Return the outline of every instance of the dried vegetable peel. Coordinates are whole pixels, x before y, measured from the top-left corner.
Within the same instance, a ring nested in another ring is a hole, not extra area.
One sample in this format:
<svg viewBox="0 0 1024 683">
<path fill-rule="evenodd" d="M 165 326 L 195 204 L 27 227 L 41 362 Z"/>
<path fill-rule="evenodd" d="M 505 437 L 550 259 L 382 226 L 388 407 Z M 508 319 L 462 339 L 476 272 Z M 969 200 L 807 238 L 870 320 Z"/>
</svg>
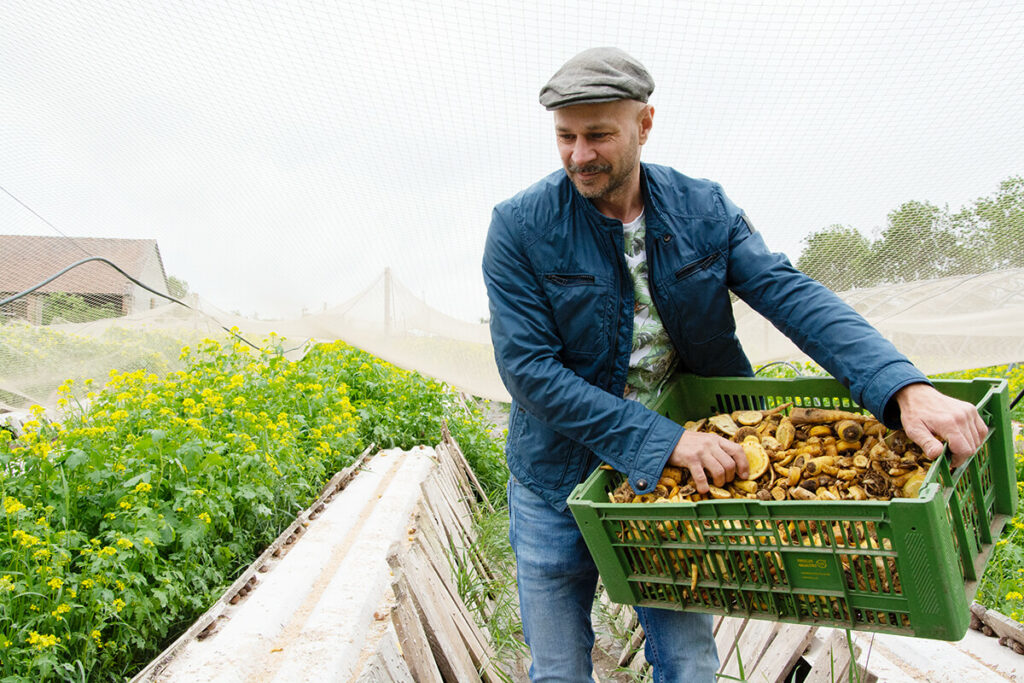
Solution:
<svg viewBox="0 0 1024 683">
<path fill-rule="evenodd" d="M 679 502 L 734 498 L 745 498 L 766 501 L 801 500 L 889 500 L 896 497 L 917 498 L 932 463 L 902 430 L 890 431 L 872 416 L 840 410 L 794 407 L 784 404 L 769 410 L 744 410 L 714 415 L 686 423 L 686 429 L 717 434 L 741 444 L 750 469 L 747 479 L 736 479 L 722 487 L 712 486 L 707 494 L 698 493 L 688 470 L 667 466 L 653 492 L 637 496 L 626 481 L 609 494 L 611 502 Z"/>
</svg>

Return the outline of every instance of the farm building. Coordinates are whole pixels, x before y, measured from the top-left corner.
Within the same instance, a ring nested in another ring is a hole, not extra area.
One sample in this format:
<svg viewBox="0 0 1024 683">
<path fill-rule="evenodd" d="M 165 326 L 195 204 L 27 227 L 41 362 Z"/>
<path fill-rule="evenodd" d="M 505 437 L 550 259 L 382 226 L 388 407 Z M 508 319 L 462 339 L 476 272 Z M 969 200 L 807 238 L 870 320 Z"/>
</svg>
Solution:
<svg viewBox="0 0 1024 683">
<path fill-rule="evenodd" d="M 90 256 L 98 256 L 110 260 L 130 275 L 158 292 L 168 293 L 167 280 L 156 239 L 77 238 L 42 236 L 0 235 L 0 299 L 33 287 L 68 266 Z M 0 313 L 6 318 L 19 318 L 35 324 L 47 324 L 51 322 L 78 322 L 83 317 L 112 317 L 145 311 L 165 303 L 164 299 L 140 287 L 105 263 L 91 262 L 74 268 L 31 294 L 5 307 Z M 77 320 L 69 313 L 77 310 Z"/>
</svg>

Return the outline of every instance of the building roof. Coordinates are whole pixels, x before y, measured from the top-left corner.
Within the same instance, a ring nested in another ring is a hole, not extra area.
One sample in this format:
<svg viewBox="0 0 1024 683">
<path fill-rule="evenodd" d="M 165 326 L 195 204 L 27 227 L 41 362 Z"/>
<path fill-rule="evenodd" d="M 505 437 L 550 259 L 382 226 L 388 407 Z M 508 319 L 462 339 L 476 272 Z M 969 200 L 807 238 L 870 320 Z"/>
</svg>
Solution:
<svg viewBox="0 0 1024 683">
<path fill-rule="evenodd" d="M 166 276 L 156 239 L 135 239 L 0 235 L 0 292 L 13 293 L 28 289 L 75 262 L 91 256 L 99 256 L 110 260 L 131 276 L 158 290 L 166 290 Z M 37 291 L 44 292 L 64 292 L 78 294 L 99 294 L 123 296 L 129 292 L 130 282 L 114 269 L 100 262 L 92 262 L 74 268 Z M 142 277 L 147 263 L 154 255 L 161 274 L 161 282 L 148 282 Z"/>
</svg>

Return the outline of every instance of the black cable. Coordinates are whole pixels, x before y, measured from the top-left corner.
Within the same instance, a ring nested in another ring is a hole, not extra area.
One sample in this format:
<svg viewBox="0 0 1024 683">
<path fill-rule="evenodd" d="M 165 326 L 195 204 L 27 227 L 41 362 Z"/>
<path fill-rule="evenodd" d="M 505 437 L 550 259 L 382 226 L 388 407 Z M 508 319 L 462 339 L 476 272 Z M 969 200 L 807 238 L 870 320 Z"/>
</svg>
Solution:
<svg viewBox="0 0 1024 683">
<path fill-rule="evenodd" d="M 1009 405 L 1009 410 L 1012 411 L 1015 407 L 1021 400 L 1024 395 L 1024 387 L 1018 394 Z"/>
<path fill-rule="evenodd" d="M 89 257 L 67 267 L 44 281 L 31 288 L 0 301 L 0 306 L 13 302 L 39 289 L 66 272 L 78 266 L 91 261 L 102 262 L 112 267 L 131 281 L 148 291 L 201 314 L 212 320 L 230 335 L 240 340 L 259 352 L 260 348 L 240 335 L 231 331 L 212 316 L 166 294 L 156 291 L 129 275 L 114 263 L 103 257 L 91 256 L 85 248 L 73 238 L 68 236 L 56 226 L 13 194 L 0 184 L 0 190 L 45 224 L 70 241 Z M 301 348 L 312 338 L 307 338 L 303 343 L 291 349 L 281 351 L 281 355 Z"/>
<path fill-rule="evenodd" d="M 83 264 L 94 261 L 103 263 L 111 267 L 132 282 L 149 292 L 196 312 L 201 313 L 211 319 L 230 335 L 243 342 L 255 350 L 260 351 L 260 348 L 239 334 L 226 327 L 210 315 L 192 307 L 176 298 L 153 289 L 131 276 L 113 262 L 103 257 L 92 256 L 71 264 L 60 271 L 32 287 L 0 301 L 0 306 L 4 306 L 38 290 L 67 272 Z M 301 348 L 302 344 L 293 348 L 280 352 L 282 354 Z"/>
</svg>

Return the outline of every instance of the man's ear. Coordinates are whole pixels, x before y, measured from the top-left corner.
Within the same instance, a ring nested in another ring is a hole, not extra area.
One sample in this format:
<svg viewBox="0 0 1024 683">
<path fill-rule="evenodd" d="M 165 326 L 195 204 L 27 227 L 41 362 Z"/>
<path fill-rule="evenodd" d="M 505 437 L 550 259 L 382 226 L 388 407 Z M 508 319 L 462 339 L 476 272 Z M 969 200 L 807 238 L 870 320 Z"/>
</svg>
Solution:
<svg viewBox="0 0 1024 683">
<path fill-rule="evenodd" d="M 647 140 L 653 125 L 653 120 L 654 110 L 653 106 L 645 104 L 639 113 L 639 142 L 642 146 Z"/>
</svg>

